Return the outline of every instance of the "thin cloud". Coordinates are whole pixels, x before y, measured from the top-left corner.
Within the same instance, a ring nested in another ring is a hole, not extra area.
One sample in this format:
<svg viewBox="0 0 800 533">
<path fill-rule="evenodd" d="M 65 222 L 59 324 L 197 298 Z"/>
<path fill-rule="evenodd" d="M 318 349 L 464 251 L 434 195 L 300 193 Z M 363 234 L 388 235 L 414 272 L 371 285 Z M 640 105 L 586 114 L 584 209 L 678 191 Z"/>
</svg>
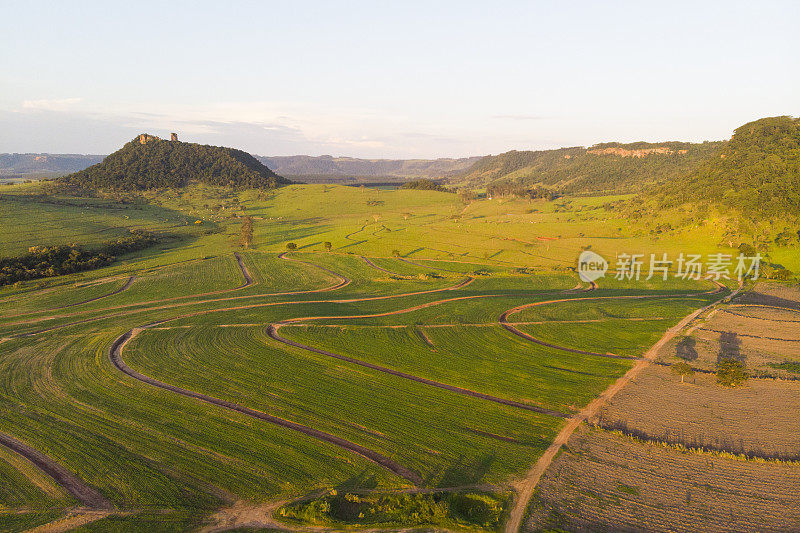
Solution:
<svg viewBox="0 0 800 533">
<path fill-rule="evenodd" d="M 496 115 L 492 116 L 493 119 L 506 120 L 516 120 L 520 121 L 537 120 L 544 120 L 546 117 L 534 115 L 520 114 L 505 114 L 501 115 Z"/>
<path fill-rule="evenodd" d="M 48 99 L 24 100 L 22 104 L 22 109 L 35 110 L 60 111 L 65 110 L 81 102 L 83 98 L 64 98 L 60 99 Z"/>
</svg>

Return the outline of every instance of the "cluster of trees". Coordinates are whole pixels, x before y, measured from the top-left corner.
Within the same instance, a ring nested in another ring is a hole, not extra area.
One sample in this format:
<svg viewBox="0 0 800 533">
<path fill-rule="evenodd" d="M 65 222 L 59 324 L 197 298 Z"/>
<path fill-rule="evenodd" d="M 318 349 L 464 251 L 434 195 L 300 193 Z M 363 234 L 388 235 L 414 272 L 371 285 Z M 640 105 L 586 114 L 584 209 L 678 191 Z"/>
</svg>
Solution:
<svg viewBox="0 0 800 533">
<path fill-rule="evenodd" d="M 158 242 L 158 237 L 147 232 L 132 229 L 131 234 L 105 243 L 96 249 L 88 250 L 78 245 L 61 245 L 46 247 L 36 246 L 30 247 L 28 253 L 16 257 L 0 258 L 0 286 L 27 280 L 56 276 L 99 268 L 111 264 L 117 256 L 146 248 Z"/>
<path fill-rule="evenodd" d="M 452 192 L 439 182 L 429 179 L 423 178 L 404 183 L 402 186 L 403 189 L 430 190 L 444 192 Z"/>
<path fill-rule="evenodd" d="M 58 185 L 67 189 L 138 190 L 186 186 L 191 179 L 212 185 L 242 188 L 273 188 L 288 181 L 274 173 L 249 154 L 243 151 L 230 148 L 162 140 L 153 138 L 142 144 L 138 138 L 129 142 L 121 149 L 108 156 L 100 163 L 57 180 Z"/>
<path fill-rule="evenodd" d="M 558 192 L 539 186 L 530 187 L 513 182 L 503 181 L 491 184 L 487 188 L 487 196 L 513 196 L 521 198 L 532 199 L 544 198 L 550 201 L 557 199 L 562 196 Z"/>
</svg>

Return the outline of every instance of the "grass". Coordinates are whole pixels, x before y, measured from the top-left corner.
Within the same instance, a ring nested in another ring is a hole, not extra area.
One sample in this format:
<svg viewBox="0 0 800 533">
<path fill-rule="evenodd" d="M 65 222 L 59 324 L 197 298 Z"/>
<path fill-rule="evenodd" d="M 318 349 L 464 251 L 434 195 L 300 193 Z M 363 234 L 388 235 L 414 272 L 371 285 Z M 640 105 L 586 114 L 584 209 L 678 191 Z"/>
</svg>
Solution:
<svg viewBox="0 0 800 533">
<path fill-rule="evenodd" d="M 365 510 L 394 505 L 376 524 L 391 527 L 419 525 L 495 529 L 505 506 L 507 484 L 528 470 L 564 424 L 562 419 L 458 394 L 275 342 L 264 333 L 266 324 L 299 317 L 331 317 L 280 329 L 287 338 L 428 379 L 564 412 L 578 410 L 630 367 L 630 362 L 568 353 L 527 342 L 496 325 L 501 312 L 523 304 L 561 298 L 581 300 L 525 309 L 512 320 L 547 323 L 520 327 L 534 335 L 575 346 L 638 353 L 681 317 L 710 300 L 707 295 L 661 300 L 596 301 L 595 296 L 672 295 L 709 290 L 708 283 L 651 280 L 632 283 L 606 279 L 595 292 L 563 292 L 577 285 L 571 269 L 581 248 L 590 244 L 607 254 L 616 250 L 657 251 L 676 244 L 635 235 L 635 230 L 602 210 L 603 199 L 575 199 L 571 204 L 492 199 L 463 205 L 455 195 L 428 191 L 364 189 L 322 185 L 294 185 L 275 191 L 230 191 L 201 185 L 146 195 L 151 204 L 118 204 L 108 199 L 42 198 L 33 184 L 5 186 L 0 197 L 0 254 L 16 254 L 32 245 L 76 242 L 89 246 L 137 226 L 176 237 L 159 246 L 126 256 L 101 270 L 0 287 L 0 428 L 48 455 L 127 512 L 82 527 L 80 531 L 184 530 L 196 527 L 213 512 L 233 502 L 293 499 L 338 487 L 363 495 Z M 417 472 L 435 495 L 381 498 L 408 483 L 361 456 L 301 434 L 133 380 L 110 365 L 107 352 L 114 339 L 131 328 L 164 320 L 168 322 L 143 331 L 125 348 L 124 359 L 133 368 L 159 380 L 302 423 L 374 450 Z M 0 523 L 35 524 L 75 504 L 69 496 L 40 488 L 42 480 L 9 452 L 0 459 L 0 506 L 31 513 L 0 516 Z M 254 217 L 254 245 L 246 251 L 237 245 L 241 214 Z M 316 507 L 311 521 L 338 526 L 353 525 L 354 518 L 321 514 Z M 248 288 L 232 252 L 239 251 L 255 282 Z M 412 518 L 418 505 L 437 510 L 437 521 Z M 127 290 L 92 302 L 79 303 L 117 290 L 132 274 L 137 279 Z M 440 490 L 460 486 L 469 506 Z M 493 508 L 491 518 L 476 519 L 471 506 Z M 306 263 L 279 258 L 289 241 L 299 246 L 289 257 Z M 350 279 L 348 286 L 326 291 L 340 280 L 324 268 Z M 712 235 L 696 239 L 698 249 L 711 250 Z M 55 329 L 28 337 L 17 336 L 50 327 Z M 575 324 L 562 321 L 580 319 L 604 322 Z M 463 488 L 485 484 L 486 492 Z M 448 290 L 471 277 L 469 285 Z"/>
<path fill-rule="evenodd" d="M 543 407 L 569 412 L 570 406 L 583 405 L 605 388 L 631 365 L 627 362 L 566 353 L 533 344 L 511 334 L 497 325 L 484 326 L 375 328 L 371 327 L 344 326 L 340 328 L 310 327 L 294 327 L 281 330 L 281 334 L 299 342 L 431 379 Z M 425 342 L 426 337 L 431 341 L 432 347 Z M 489 427 L 489 432 L 498 433 Z"/>
<path fill-rule="evenodd" d="M 541 453 L 560 426 L 560 420 L 459 395 L 349 364 L 332 364 L 327 357 L 293 348 L 286 348 L 267 337 L 260 328 L 196 328 L 191 329 L 147 331 L 134 341 L 126 358 L 135 369 L 164 381 L 233 401 L 338 435 L 378 451 L 423 474 L 427 486 L 451 486 L 463 484 L 497 483 L 506 476 L 523 472 L 530 459 Z M 485 436 L 486 433 L 511 437 L 512 442 Z"/>
</svg>

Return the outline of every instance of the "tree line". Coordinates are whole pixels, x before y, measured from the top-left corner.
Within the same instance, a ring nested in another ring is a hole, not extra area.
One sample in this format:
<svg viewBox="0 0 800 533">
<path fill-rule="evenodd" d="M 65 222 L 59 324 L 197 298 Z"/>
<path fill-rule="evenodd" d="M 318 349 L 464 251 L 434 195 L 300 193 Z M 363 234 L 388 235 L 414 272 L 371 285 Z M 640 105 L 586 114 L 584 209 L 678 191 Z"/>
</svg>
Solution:
<svg viewBox="0 0 800 533">
<path fill-rule="evenodd" d="M 160 239 L 154 234 L 139 230 L 131 230 L 130 235 L 106 242 L 96 248 L 90 250 L 76 244 L 49 246 L 31 246 L 27 253 L 16 257 L 0 258 L 0 286 L 28 280 L 50 277 L 101 268 L 114 262 L 116 256 L 141 250 L 158 243 Z"/>
</svg>

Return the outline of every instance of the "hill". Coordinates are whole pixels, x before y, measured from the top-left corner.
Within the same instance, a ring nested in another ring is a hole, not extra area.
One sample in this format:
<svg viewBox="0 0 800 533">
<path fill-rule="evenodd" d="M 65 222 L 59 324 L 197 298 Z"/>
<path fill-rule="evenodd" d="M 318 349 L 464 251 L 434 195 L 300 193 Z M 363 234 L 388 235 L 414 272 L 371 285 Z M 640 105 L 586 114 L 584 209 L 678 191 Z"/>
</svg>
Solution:
<svg viewBox="0 0 800 533">
<path fill-rule="evenodd" d="M 7 178 L 27 178 L 54 177 L 76 172 L 84 169 L 91 165 L 101 162 L 104 156 L 98 155 L 31 153 L 20 154 L 16 153 L 1 153 L 0 158 L 0 179 Z"/>
<path fill-rule="evenodd" d="M 613 142 L 595 145 L 589 148 L 576 147 L 539 151 L 513 151 L 483 158 L 466 171 L 449 179 L 452 185 L 466 187 L 488 187 L 495 190 L 506 191 L 543 187 L 560 193 L 580 194 L 593 193 L 624 193 L 637 192 L 650 185 L 688 176 L 721 149 L 722 142 L 687 143 L 681 142 L 647 143 L 643 142 L 623 144 Z"/>
<path fill-rule="evenodd" d="M 444 158 L 430 160 L 418 159 L 404 160 L 382 159 L 362 159 L 347 157 L 335 157 L 327 155 L 317 157 L 298 155 L 296 156 L 279 156 L 273 157 L 255 156 L 263 163 L 281 175 L 311 181 L 340 181 L 344 178 L 396 178 L 398 182 L 408 178 L 432 178 L 465 171 L 482 157 L 472 157 L 456 159 Z"/>
<path fill-rule="evenodd" d="M 736 129 L 731 139 L 725 143 L 719 154 L 707 161 L 680 186 L 668 182 L 654 189 L 664 207 L 690 202 L 714 202 L 745 213 L 769 216 L 784 213 L 797 214 L 800 209 L 800 118 L 781 116 L 760 119 L 746 124 Z"/>
<path fill-rule="evenodd" d="M 206 184 L 247 188 L 272 188 L 289 181 L 274 173 L 249 154 L 237 149 L 165 140 L 146 134 L 142 134 L 126 144 L 119 150 L 108 156 L 100 163 L 59 179 L 60 184 L 92 189 L 137 190 L 170 187 L 182 187 L 195 180 Z"/>
</svg>

